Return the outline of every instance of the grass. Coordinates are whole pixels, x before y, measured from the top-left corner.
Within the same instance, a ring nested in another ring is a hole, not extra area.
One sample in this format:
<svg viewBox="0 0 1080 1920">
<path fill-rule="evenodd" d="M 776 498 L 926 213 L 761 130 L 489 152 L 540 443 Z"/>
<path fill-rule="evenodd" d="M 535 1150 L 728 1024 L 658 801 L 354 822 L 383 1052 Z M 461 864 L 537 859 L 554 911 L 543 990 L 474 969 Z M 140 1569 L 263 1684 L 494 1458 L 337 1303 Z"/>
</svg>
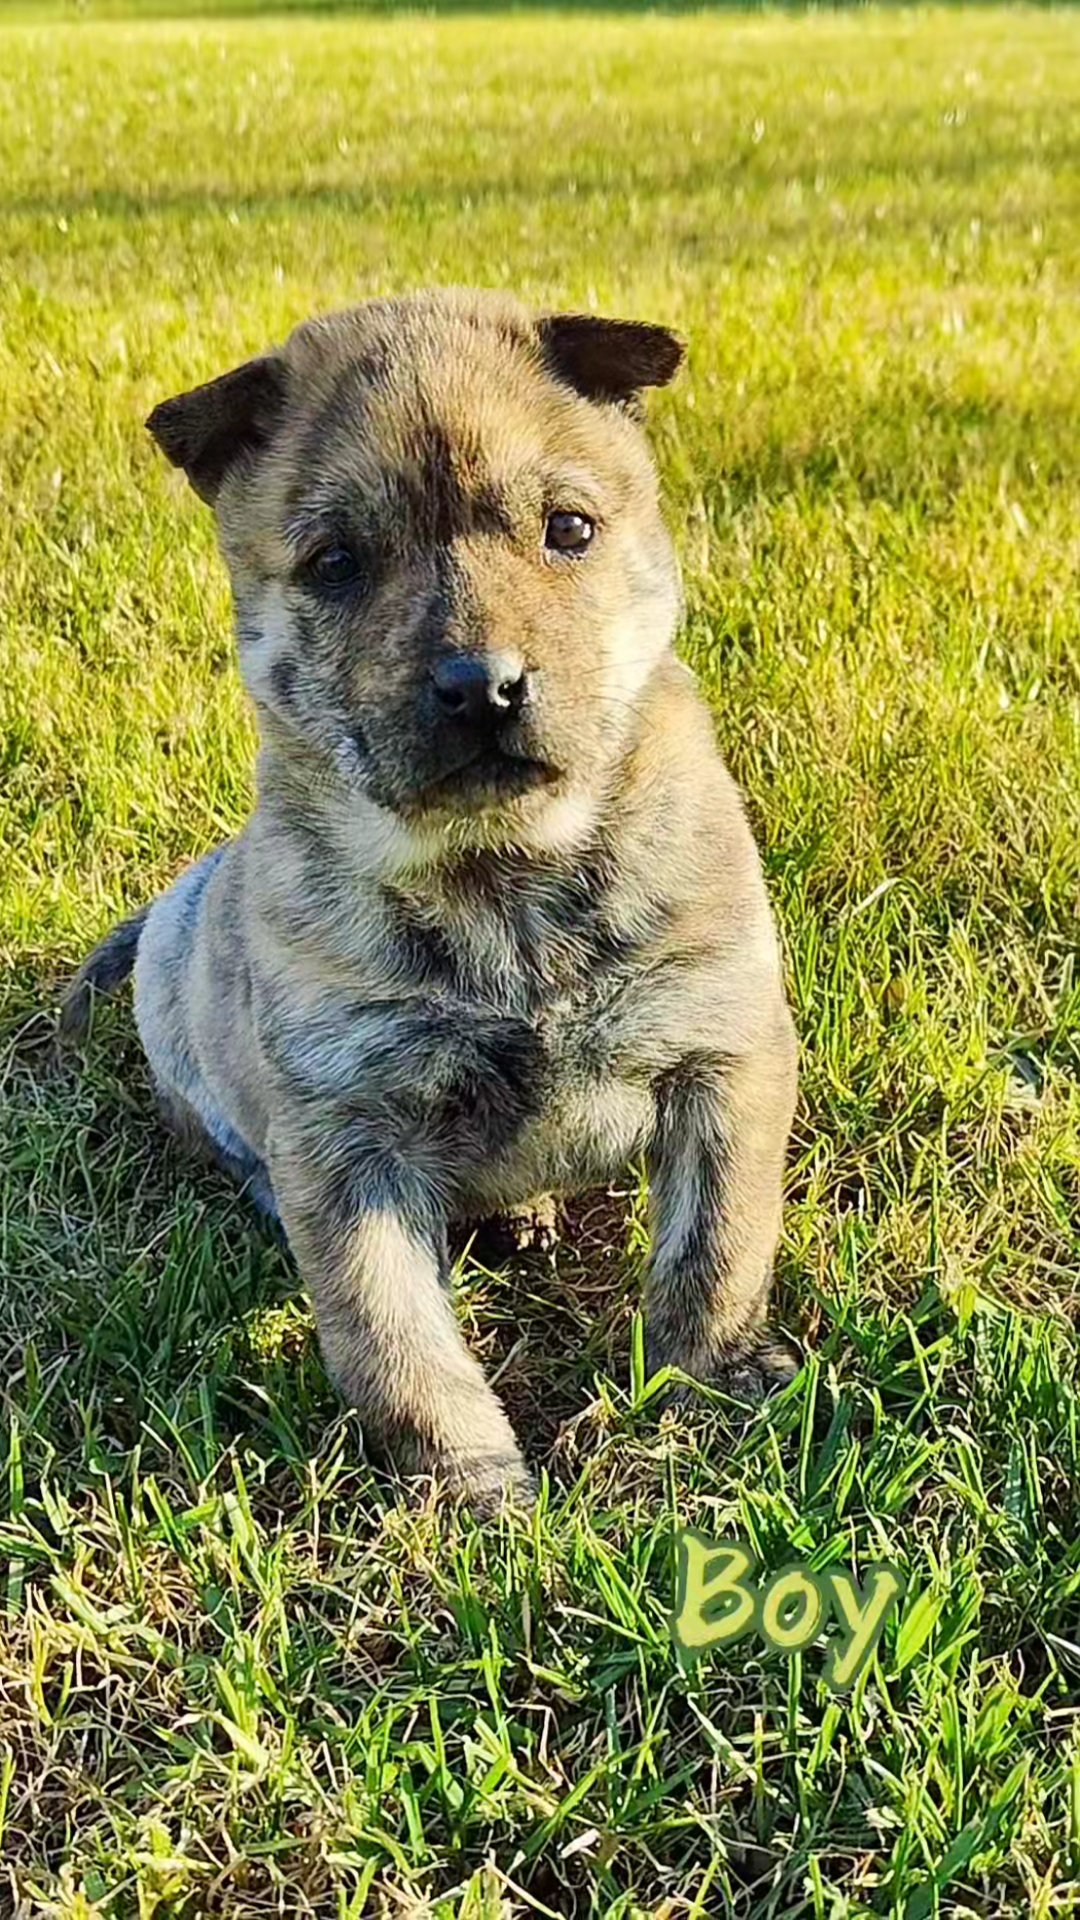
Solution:
<svg viewBox="0 0 1080 1920">
<path fill-rule="evenodd" d="M 1080 1440 L 1076 1388 L 1080 1151 L 1079 460 L 1077 450 L 1080 39 L 1062 12 L 937 11 L 794 17 L 572 15 L 98 21 L 92 8 L 0 23 L 0 917 L 5 1043 L 0 1142 L 5 1514 L 0 1522 L 0 1911 L 21 1915 L 432 1915 L 1043 1916 L 1080 1910 Z M 688 578 L 684 650 L 713 694 L 720 739 L 748 796 L 785 937 L 804 1065 L 780 1273 L 780 1311 L 811 1353 L 800 1380 L 753 1417 L 719 1401 L 684 1423 L 658 1421 L 633 1353 L 642 1218 L 638 1185 L 584 1202 L 560 1253 L 494 1274 L 463 1261 L 461 1312 L 548 1483 L 532 1527 L 475 1529 L 397 1505 L 327 1383 L 291 1266 L 221 1182 L 186 1165 L 157 1131 L 126 1005 L 99 1021 L 85 1072 L 53 1064 L 46 1044 L 57 982 L 106 926 L 245 816 L 253 737 L 232 664 L 227 599 L 206 516 L 154 453 L 139 424 L 155 400 L 237 362 L 306 315 L 375 291 L 448 280 L 514 284 L 532 298 L 671 321 L 692 340 L 690 373 L 654 407 L 655 441 Z M 751 1642 L 689 1668 L 668 1638 L 677 1525 L 754 1540 L 766 1565 L 900 1563 L 909 1594 L 853 1696 L 827 1694 L 820 1646 L 786 1662 Z"/>
</svg>

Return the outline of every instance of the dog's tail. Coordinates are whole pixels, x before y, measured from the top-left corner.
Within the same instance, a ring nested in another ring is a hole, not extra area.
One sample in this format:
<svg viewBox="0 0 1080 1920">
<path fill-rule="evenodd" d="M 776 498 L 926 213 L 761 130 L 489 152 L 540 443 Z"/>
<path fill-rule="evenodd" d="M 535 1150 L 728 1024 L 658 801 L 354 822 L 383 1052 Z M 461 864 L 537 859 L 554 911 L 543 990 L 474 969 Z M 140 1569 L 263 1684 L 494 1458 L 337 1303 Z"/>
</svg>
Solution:
<svg viewBox="0 0 1080 1920">
<path fill-rule="evenodd" d="M 84 1036 L 89 1026 L 95 994 L 112 994 L 132 972 L 141 933 L 149 910 L 149 904 L 116 925 L 86 959 L 71 981 L 61 1003 L 59 1025 L 61 1040 L 76 1041 Z"/>
</svg>

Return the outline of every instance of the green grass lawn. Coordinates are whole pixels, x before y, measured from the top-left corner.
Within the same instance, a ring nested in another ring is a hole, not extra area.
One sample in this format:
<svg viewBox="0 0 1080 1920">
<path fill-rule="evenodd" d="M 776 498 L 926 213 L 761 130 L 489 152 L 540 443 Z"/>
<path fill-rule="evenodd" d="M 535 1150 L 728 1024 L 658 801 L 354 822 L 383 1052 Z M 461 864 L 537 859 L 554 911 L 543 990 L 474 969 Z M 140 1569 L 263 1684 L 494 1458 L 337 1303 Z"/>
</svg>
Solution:
<svg viewBox="0 0 1080 1920">
<path fill-rule="evenodd" d="M 1080 1436 L 1076 1392 L 1080 1150 L 1080 627 L 1078 19 L 1059 12 L 951 11 L 760 17 L 555 13 L 106 20 L 91 7 L 0 22 L 0 952 L 4 1017 L 0 1237 L 6 1507 L 0 1537 L 0 1914 L 306 1915 L 1039 1916 L 1080 1911 Z M 711 691 L 722 745 L 748 796 L 783 930 L 804 1059 L 778 1305 L 810 1354 L 800 1379 L 752 1417 L 717 1398 L 693 1420 L 658 1419 L 632 1357 L 642 1240 L 639 1182 L 583 1202 L 561 1252 L 492 1274 L 463 1261 L 460 1311 L 548 1484 L 532 1527 L 474 1527 L 397 1505 L 328 1384 L 292 1267 L 221 1180 L 191 1168 L 158 1132 L 126 1003 L 99 1019 L 82 1073 L 48 1049 L 57 982 L 108 924 L 244 819 L 253 735 L 233 666 L 227 597 L 207 515 L 155 453 L 140 424 L 153 403 L 279 338 L 299 318 L 372 293 L 446 280 L 512 285 L 530 298 L 673 323 L 691 339 L 690 369 L 651 416 L 689 590 L 684 652 Z M 767 1566 L 899 1563 L 910 1592 L 853 1695 L 828 1695 L 822 1646 L 786 1661 L 749 1642 L 690 1668 L 669 1641 L 676 1526 L 750 1538 Z"/>
</svg>

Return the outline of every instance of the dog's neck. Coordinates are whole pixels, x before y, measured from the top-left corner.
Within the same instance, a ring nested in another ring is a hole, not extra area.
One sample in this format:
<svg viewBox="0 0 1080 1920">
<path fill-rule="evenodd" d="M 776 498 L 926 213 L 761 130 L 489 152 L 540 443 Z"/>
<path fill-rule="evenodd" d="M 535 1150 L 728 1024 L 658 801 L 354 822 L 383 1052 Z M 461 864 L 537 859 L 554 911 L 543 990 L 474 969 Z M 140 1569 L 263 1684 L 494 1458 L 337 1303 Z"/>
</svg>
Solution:
<svg viewBox="0 0 1080 1920">
<path fill-rule="evenodd" d="M 409 819 L 337 778 L 330 769 L 314 767 L 307 755 L 298 757 L 264 734 L 258 765 L 259 809 L 272 815 L 281 829 L 301 831 L 309 840 L 318 840 L 364 883 L 393 885 L 419 882 L 477 857 L 505 860 L 509 869 L 518 863 L 573 864 L 593 842 L 606 799 L 605 783 L 569 784 L 557 793 L 528 795 L 525 802 L 459 816 L 418 814 Z"/>
</svg>

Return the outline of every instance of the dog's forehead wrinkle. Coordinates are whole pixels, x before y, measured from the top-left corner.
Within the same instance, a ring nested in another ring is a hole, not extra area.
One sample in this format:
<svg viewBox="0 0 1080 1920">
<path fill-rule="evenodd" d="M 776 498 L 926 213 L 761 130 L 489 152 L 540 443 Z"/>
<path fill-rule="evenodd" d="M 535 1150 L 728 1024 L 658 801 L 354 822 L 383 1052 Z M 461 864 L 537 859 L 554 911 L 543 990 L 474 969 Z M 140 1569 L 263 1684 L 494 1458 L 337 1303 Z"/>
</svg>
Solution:
<svg viewBox="0 0 1080 1920">
<path fill-rule="evenodd" d="M 290 547 L 301 550 L 321 538 L 345 532 L 352 517 L 349 503 L 342 496 L 339 489 L 328 495 L 321 492 L 313 498 L 301 501 L 291 508 L 282 528 L 284 538 Z"/>
<path fill-rule="evenodd" d="M 456 345 L 456 328 L 410 339 L 410 329 L 372 360 L 369 342 L 357 343 L 358 359 L 338 367 L 332 380 L 324 372 L 291 437 L 286 510 L 300 533 L 306 520 L 417 518 L 429 533 L 466 521 L 507 536 L 545 505 L 576 505 L 591 512 L 628 505 L 643 478 L 640 459 L 629 459 L 622 431 L 578 398 L 551 387 L 534 357 L 496 337 L 488 341 L 474 321 L 467 330 L 468 353 Z"/>
</svg>

